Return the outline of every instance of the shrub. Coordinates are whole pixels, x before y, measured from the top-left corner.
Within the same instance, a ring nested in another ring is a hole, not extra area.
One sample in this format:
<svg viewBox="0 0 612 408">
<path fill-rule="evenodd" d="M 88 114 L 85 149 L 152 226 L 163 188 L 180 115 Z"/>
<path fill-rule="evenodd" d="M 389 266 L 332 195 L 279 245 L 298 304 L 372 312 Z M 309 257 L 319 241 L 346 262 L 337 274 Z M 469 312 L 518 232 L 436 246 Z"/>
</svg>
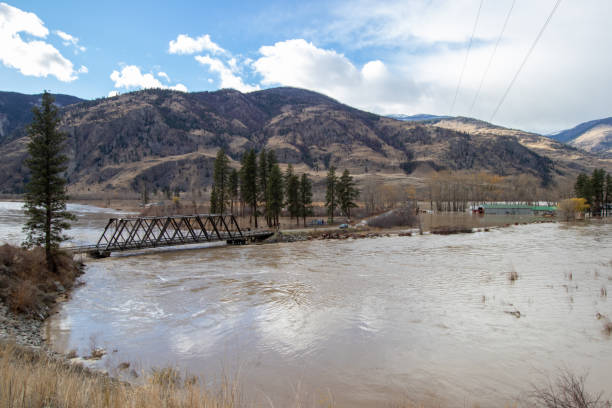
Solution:
<svg viewBox="0 0 612 408">
<path fill-rule="evenodd" d="M 405 207 L 392 210 L 371 218 L 368 221 L 368 225 L 373 227 L 382 228 L 402 227 L 407 226 L 412 226 L 417 224 L 417 217 L 415 214 L 415 210 L 410 206 Z"/>
</svg>

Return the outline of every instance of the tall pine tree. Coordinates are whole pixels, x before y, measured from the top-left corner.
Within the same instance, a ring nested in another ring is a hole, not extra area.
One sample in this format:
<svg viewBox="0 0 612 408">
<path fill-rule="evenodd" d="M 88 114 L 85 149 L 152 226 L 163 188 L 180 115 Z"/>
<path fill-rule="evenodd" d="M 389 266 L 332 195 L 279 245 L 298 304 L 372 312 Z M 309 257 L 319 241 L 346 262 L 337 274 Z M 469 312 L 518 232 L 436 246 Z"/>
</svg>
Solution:
<svg viewBox="0 0 612 408">
<path fill-rule="evenodd" d="M 303 218 L 303 223 L 305 227 L 306 224 L 306 217 L 313 215 L 312 202 L 312 184 L 307 175 L 306 174 L 302 174 L 299 185 L 299 216 Z"/>
<path fill-rule="evenodd" d="M 242 167 L 240 171 L 241 191 L 240 190 L 241 196 L 245 203 L 250 207 L 251 213 L 250 223 L 254 217 L 254 225 L 256 229 L 258 227 L 258 223 L 257 219 L 258 213 L 259 184 L 258 182 L 257 157 L 255 152 L 252 148 L 246 154 L 244 158 Z"/>
<path fill-rule="evenodd" d="M 337 198 L 338 177 L 336 175 L 334 166 L 331 166 L 328 171 L 326 182 L 326 205 L 327 213 L 331 223 L 333 222 L 334 213 L 338 205 Z"/>
<path fill-rule="evenodd" d="M 28 129 L 29 142 L 27 147 L 29 156 L 25 163 L 31 172 L 30 180 L 26 186 L 24 209 L 28 218 L 24 227 L 26 234 L 25 247 L 44 246 L 48 268 L 54 272 L 57 268 L 54 261 L 54 253 L 59 248 L 59 244 L 69 238 L 62 232 L 70 227 L 70 221 L 76 218 L 66 210 L 66 202 L 68 198 L 65 189 L 66 181 L 63 175 L 66 170 L 67 157 L 63 153 L 66 135 L 58 130 L 58 125 L 60 121 L 58 110 L 53 104 L 54 99 L 46 90 L 42 97 L 42 106 L 33 108 L 33 119 Z"/>
<path fill-rule="evenodd" d="M 291 220 L 295 217 L 299 225 L 300 208 L 299 195 L 299 180 L 298 176 L 294 174 L 292 165 L 289 164 L 286 171 L 285 178 L 285 187 L 287 200 L 286 203 L 289 214 Z"/>
<path fill-rule="evenodd" d="M 338 183 L 337 191 L 338 193 L 338 200 L 339 206 L 342 212 L 350 219 L 351 215 L 351 209 L 357 207 L 355 201 L 359 194 L 352 177 L 347 169 L 345 169 Z"/>
<path fill-rule="evenodd" d="M 267 198 L 268 190 L 267 183 L 268 185 L 269 174 L 270 170 L 268 162 L 268 156 L 266 151 L 264 147 L 259 154 L 259 160 L 257 164 L 257 177 L 258 189 L 259 193 L 258 195 L 258 199 L 264 207 L 264 213 L 268 226 L 271 226 L 271 222 L 268 216 L 269 211 Z"/>
<path fill-rule="evenodd" d="M 279 220 L 284 201 L 283 177 L 279 165 L 275 163 L 270 170 L 268 183 L 267 184 L 268 191 L 267 198 L 267 206 L 268 216 L 271 221 L 272 226 L 279 227 Z"/>
<path fill-rule="evenodd" d="M 234 215 L 234 203 L 238 200 L 239 194 L 239 180 L 238 171 L 235 169 L 231 169 L 228 180 L 228 197 L 230 201 L 230 212 Z"/>
<path fill-rule="evenodd" d="M 215 161 L 214 166 L 213 183 L 211 195 L 211 212 L 221 214 L 225 213 L 229 199 L 229 178 L 230 174 L 229 161 L 222 147 L 218 152 Z"/>
</svg>

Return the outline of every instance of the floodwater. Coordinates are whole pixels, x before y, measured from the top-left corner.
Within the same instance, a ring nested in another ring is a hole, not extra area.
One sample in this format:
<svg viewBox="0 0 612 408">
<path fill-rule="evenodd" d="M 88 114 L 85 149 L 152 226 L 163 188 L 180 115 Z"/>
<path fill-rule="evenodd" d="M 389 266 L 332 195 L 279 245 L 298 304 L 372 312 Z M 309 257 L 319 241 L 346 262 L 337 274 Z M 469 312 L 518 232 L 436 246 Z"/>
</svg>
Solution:
<svg viewBox="0 0 612 408">
<path fill-rule="evenodd" d="M 332 402 L 341 407 L 386 406 L 407 401 L 444 406 L 504 406 L 517 400 L 535 384 L 556 376 L 562 368 L 588 375 L 587 388 L 612 399 L 612 338 L 603 331 L 603 319 L 597 319 L 597 313 L 612 317 L 612 299 L 602 295 L 602 287 L 612 294 L 612 224 L 550 224 L 521 225 L 470 234 L 443 236 L 431 235 L 336 241 L 321 241 L 214 248 L 116 257 L 88 261 L 84 283 L 48 322 L 49 343 L 60 352 L 76 349 L 79 355 L 87 355 L 93 345 L 105 347 L 109 354 L 96 364 L 111 371 L 124 360 L 141 369 L 171 365 L 203 377 L 213 388 L 225 375 L 238 379 L 247 400 L 258 406 L 288 407 L 298 400 L 305 406 L 317 406 Z M 83 237 L 96 237 L 109 214 L 97 214 L 75 229 Z M 16 218 L 0 205 L 0 238 L 13 231 Z M 510 272 L 517 271 L 519 279 L 512 283 L 508 277 Z"/>
</svg>

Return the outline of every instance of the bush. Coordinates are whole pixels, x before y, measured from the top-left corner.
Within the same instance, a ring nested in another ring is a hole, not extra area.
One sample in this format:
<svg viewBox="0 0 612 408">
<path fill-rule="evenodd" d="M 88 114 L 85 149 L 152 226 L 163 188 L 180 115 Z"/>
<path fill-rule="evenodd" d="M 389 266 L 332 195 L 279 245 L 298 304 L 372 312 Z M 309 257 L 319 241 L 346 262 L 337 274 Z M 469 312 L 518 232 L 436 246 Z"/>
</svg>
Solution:
<svg viewBox="0 0 612 408">
<path fill-rule="evenodd" d="M 413 226 L 417 224 L 417 217 L 414 209 L 410 206 L 392 210 L 371 218 L 367 222 L 369 226 L 381 228 L 403 227 L 408 226 Z"/>
<path fill-rule="evenodd" d="M 79 264 L 73 260 L 72 256 L 63 252 L 55 253 L 53 261 L 56 267 L 56 272 L 51 272 L 47 266 L 44 248 L 39 247 L 28 250 L 6 244 L 0 247 L 0 301 L 4 302 L 14 312 L 40 316 L 41 311 L 52 304 L 57 294 L 73 286 L 76 279 L 82 272 Z"/>
</svg>

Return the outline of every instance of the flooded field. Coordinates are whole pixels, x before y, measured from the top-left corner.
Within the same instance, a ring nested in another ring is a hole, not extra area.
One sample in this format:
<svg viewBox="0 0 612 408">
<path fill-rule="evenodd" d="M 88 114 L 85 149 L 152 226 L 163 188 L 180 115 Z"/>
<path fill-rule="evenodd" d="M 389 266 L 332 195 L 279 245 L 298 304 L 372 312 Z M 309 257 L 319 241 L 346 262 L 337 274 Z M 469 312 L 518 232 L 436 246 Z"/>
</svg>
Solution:
<svg viewBox="0 0 612 408">
<path fill-rule="evenodd" d="M 219 382 L 224 374 L 238 378 L 247 400 L 259 406 L 286 406 L 297 399 L 307 406 L 333 402 L 338 406 L 384 406 L 405 401 L 433 403 L 443 406 L 504 406 L 531 389 L 531 384 L 555 375 L 564 367 L 578 374 L 589 373 L 586 387 L 612 398 L 612 338 L 604 332 L 600 315 L 612 317 L 612 303 L 604 293 L 612 288 L 612 224 L 529 224 L 477 233 L 445 236 L 432 235 L 226 247 L 106 258 L 89 262 L 83 284 L 48 322 L 48 339 L 55 349 L 65 352 L 76 348 L 78 355 L 87 355 L 93 346 L 103 346 L 109 353 L 96 364 L 112 372 L 123 361 L 138 369 L 169 365 L 203 376 L 211 385 Z M 94 241 L 108 216 L 90 208 L 79 208 L 80 221 L 72 233 L 81 241 Z M 14 240 L 20 237 L 20 211 L 3 202 L 0 206 L 0 239 Z M 513 271 L 519 279 L 508 279 Z"/>
</svg>

